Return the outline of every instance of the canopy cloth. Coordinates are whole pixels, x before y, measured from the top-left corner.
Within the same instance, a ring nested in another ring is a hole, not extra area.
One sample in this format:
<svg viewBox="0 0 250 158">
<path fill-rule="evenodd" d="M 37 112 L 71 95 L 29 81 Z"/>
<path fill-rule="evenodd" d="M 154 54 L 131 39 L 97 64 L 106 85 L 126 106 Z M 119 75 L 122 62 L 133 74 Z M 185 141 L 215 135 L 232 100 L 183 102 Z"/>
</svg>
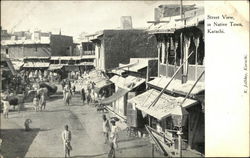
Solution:
<svg viewBox="0 0 250 158">
<path fill-rule="evenodd" d="M 118 92 L 116 92 L 111 96 L 100 101 L 102 102 L 99 103 L 104 104 L 109 104 L 121 97 L 125 95 L 125 94 L 129 92 L 129 90 L 124 89 L 120 88 L 116 91 Z"/>
</svg>

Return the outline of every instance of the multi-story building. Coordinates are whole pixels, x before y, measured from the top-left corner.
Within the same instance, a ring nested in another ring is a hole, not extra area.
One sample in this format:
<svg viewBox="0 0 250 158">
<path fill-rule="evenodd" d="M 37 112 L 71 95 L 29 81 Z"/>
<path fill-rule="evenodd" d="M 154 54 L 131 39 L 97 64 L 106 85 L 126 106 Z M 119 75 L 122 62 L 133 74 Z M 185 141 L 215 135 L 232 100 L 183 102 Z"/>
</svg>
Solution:
<svg viewBox="0 0 250 158">
<path fill-rule="evenodd" d="M 123 64 L 129 63 L 130 58 L 140 58 L 153 57 L 157 57 L 156 40 L 154 36 L 148 34 L 145 30 L 137 29 L 129 29 L 125 30 L 119 29 L 121 30 L 104 30 L 100 32 L 96 36 L 96 38 L 92 40 L 95 45 L 96 67 L 96 69 L 103 70 L 101 71 L 106 71 L 114 68 L 119 66 L 119 63 L 125 63 Z"/>
<path fill-rule="evenodd" d="M 5 51 L 5 53 L 9 55 L 10 58 L 20 58 L 32 56 L 42 57 L 59 56 L 68 56 L 72 55 L 74 46 L 73 42 L 73 38 L 71 36 L 59 35 L 49 34 L 51 33 L 34 32 L 31 39 L 28 39 L 22 34 L 19 31 L 20 36 L 15 36 L 18 37 L 24 36 L 23 38 L 21 39 L 15 39 L 11 40 L 1 41 L 1 45 L 3 45 L 5 50 L 0 49 L 2 50 L 0 51 Z"/>
<path fill-rule="evenodd" d="M 158 139 L 158 143 L 162 144 L 164 154 L 172 156 L 176 156 L 181 153 L 182 148 L 193 149 L 185 151 L 197 150 L 200 155 L 204 154 L 204 147 L 205 143 L 204 135 L 205 131 L 204 126 L 204 96 L 205 92 L 204 81 L 204 59 L 205 55 L 204 48 L 204 7 L 188 6 L 168 6 L 163 5 L 156 9 L 157 11 L 161 10 L 161 15 L 156 14 L 155 17 L 156 17 L 155 21 L 149 21 L 154 24 L 148 29 L 149 33 L 155 35 L 157 40 L 158 58 L 158 77 L 148 82 L 149 90 L 129 100 L 127 121 L 129 125 L 140 128 L 147 125 L 154 130 L 151 131 L 157 131 L 154 137 Z M 179 142 L 177 141 L 180 136 L 186 141 Z M 182 14 L 173 12 L 172 10 L 182 11 Z M 183 148 L 177 147 L 178 144 L 184 144 Z"/>
</svg>

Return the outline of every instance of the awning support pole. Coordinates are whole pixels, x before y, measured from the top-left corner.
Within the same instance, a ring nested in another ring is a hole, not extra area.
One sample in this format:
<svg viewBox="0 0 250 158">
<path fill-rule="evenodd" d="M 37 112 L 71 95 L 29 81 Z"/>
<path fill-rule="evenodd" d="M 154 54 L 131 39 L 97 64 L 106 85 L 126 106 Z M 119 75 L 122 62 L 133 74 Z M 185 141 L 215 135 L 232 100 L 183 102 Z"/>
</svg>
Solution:
<svg viewBox="0 0 250 158">
<path fill-rule="evenodd" d="M 177 74 L 179 71 L 180 69 L 181 71 L 181 69 L 185 63 L 193 53 L 194 52 L 191 52 L 188 57 L 188 58 L 184 60 L 184 61 L 176 71 L 172 77 L 171 78 L 167 85 L 162 89 L 160 93 L 157 97 L 153 102 L 154 103 L 150 104 L 148 108 L 150 108 L 150 107 L 155 105 L 159 99 L 166 89 L 170 84 L 171 82 Z"/>
<path fill-rule="evenodd" d="M 201 78 L 205 72 L 206 71 L 203 71 L 198 78 L 188 93 L 185 97 L 180 105 L 182 106 L 187 98 L 190 94 L 198 82 Z"/>
</svg>

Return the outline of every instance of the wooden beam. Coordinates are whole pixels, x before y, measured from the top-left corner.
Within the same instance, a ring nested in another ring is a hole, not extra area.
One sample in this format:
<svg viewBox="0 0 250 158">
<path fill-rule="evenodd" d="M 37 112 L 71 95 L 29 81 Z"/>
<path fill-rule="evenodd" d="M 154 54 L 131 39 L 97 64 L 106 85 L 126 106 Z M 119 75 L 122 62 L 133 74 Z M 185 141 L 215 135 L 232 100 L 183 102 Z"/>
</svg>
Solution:
<svg viewBox="0 0 250 158">
<path fill-rule="evenodd" d="M 157 102 L 161 96 L 167 88 L 177 74 L 183 66 L 185 63 L 185 61 L 186 63 L 188 59 L 193 53 L 192 51 L 187 58 L 187 60 L 186 58 L 184 62 L 183 60 L 183 62 L 180 66 L 176 71 L 167 84 L 161 91 L 160 93 L 153 102 L 153 103 L 148 106 L 148 110 L 151 106 L 154 106 Z"/>
</svg>

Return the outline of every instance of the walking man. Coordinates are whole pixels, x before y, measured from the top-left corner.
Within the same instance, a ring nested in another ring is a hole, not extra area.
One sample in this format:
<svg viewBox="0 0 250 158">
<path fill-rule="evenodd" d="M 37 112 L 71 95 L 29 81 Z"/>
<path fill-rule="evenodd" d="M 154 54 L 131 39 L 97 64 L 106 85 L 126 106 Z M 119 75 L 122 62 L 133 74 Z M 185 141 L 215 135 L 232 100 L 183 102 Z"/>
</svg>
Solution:
<svg viewBox="0 0 250 158">
<path fill-rule="evenodd" d="M 65 104 L 69 106 L 71 97 L 71 93 L 70 90 L 69 85 L 66 85 L 64 88 L 63 93 L 64 91 L 64 98 L 63 98 L 65 102 Z"/>
<path fill-rule="evenodd" d="M 110 142 L 112 142 L 114 146 L 113 145 L 114 149 L 118 148 L 117 139 L 118 139 L 118 135 L 119 127 L 116 126 L 116 121 L 114 120 L 109 121 L 111 122 L 112 126 L 111 127 L 110 138 Z"/>
<path fill-rule="evenodd" d="M 81 93 L 81 98 L 83 102 L 84 105 L 86 99 L 85 94 L 86 96 L 84 88 L 82 86 Z"/>
<path fill-rule="evenodd" d="M 10 106 L 9 99 L 9 95 L 7 91 L 2 94 L 1 92 L 1 97 L 3 98 L 0 99 L 3 105 L 3 114 L 4 118 L 8 118 L 8 115 Z"/>
<path fill-rule="evenodd" d="M 70 152 L 72 149 L 72 147 L 70 143 L 71 141 L 71 132 L 68 128 L 68 125 L 65 125 L 65 129 L 62 133 L 62 137 L 64 148 L 65 154 L 65 158 L 68 157 L 70 157 Z"/>
<path fill-rule="evenodd" d="M 118 131 L 120 130 L 119 127 L 116 126 L 116 121 L 114 120 L 109 121 L 111 122 L 112 126 L 111 125 L 110 140 L 110 150 L 108 156 L 110 158 L 115 158 L 115 151 L 118 147 L 117 141 L 118 137 Z"/>
<path fill-rule="evenodd" d="M 106 115 L 103 115 L 103 132 L 105 139 L 105 144 L 108 143 L 109 137 L 110 127 L 108 119 L 107 120 Z"/>
<path fill-rule="evenodd" d="M 44 93 L 42 93 L 40 99 L 40 108 L 41 112 L 43 110 L 45 110 L 46 104 L 46 98 Z"/>
</svg>

